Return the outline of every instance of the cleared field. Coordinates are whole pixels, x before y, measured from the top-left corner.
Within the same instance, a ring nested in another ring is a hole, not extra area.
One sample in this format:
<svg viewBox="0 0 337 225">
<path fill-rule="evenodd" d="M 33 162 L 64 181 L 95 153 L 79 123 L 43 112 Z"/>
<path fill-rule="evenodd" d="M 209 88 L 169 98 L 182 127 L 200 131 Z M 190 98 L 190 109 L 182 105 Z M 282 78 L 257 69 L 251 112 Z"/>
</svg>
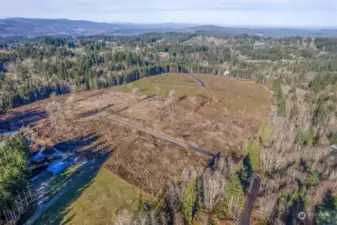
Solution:
<svg viewBox="0 0 337 225">
<path fill-rule="evenodd" d="M 196 75 L 206 84 L 206 89 L 201 89 L 198 82 L 191 77 L 183 74 L 170 73 L 155 76 L 139 80 L 123 86 L 116 88 L 116 90 L 124 92 L 131 93 L 133 88 L 139 88 L 142 94 L 151 95 L 157 94 L 163 96 L 168 94 L 170 90 L 174 90 L 181 99 L 180 103 L 189 103 L 188 98 L 190 96 L 198 96 L 202 100 L 207 101 L 206 104 L 213 104 L 213 99 L 215 104 L 215 109 L 211 107 L 204 107 L 205 110 L 200 111 L 208 113 L 210 108 L 218 114 L 226 110 L 231 110 L 238 111 L 242 113 L 253 113 L 257 111 L 263 112 L 270 106 L 271 100 L 271 96 L 268 90 L 263 86 L 253 82 L 241 81 L 218 76 L 204 75 Z"/>
<path fill-rule="evenodd" d="M 161 96 L 167 95 L 170 90 L 174 89 L 177 93 L 181 95 L 188 94 L 198 91 L 199 87 L 199 83 L 191 77 L 187 76 L 183 74 L 177 74 L 163 74 L 150 77 L 139 80 L 116 88 L 116 90 L 122 92 L 131 93 L 132 89 L 137 87 L 140 89 L 141 93 L 147 95 L 151 95 L 155 94 Z M 156 89 L 159 88 L 159 90 Z"/>
<path fill-rule="evenodd" d="M 33 128 L 36 132 L 36 136 L 41 137 L 47 143 L 51 143 L 56 144 L 54 140 L 62 140 L 57 143 L 56 147 L 64 151 L 74 151 L 90 159 L 93 159 L 105 155 L 109 156 L 104 165 L 105 168 L 117 174 L 125 180 L 148 193 L 156 196 L 161 194 L 163 185 L 168 181 L 180 176 L 186 165 L 191 166 L 206 166 L 208 157 L 202 157 L 194 152 L 143 133 L 128 128 L 105 119 L 88 117 L 85 117 L 58 130 L 51 130 L 49 125 L 46 121 L 42 121 Z"/>
<path fill-rule="evenodd" d="M 79 152 L 98 154 L 103 151 L 113 151 L 113 160 L 108 160 L 112 170 L 128 181 L 153 194 L 157 193 L 161 185 L 181 172 L 185 165 L 200 165 L 206 162 L 195 153 L 177 146 L 172 146 L 165 142 L 161 145 L 157 144 L 161 141 L 146 134 L 144 138 L 140 132 L 135 132 L 124 126 L 118 125 L 111 121 L 99 119 L 93 114 L 104 111 L 108 114 L 116 114 L 155 131 L 165 133 L 192 145 L 201 147 L 213 153 L 219 152 L 223 155 L 229 155 L 234 154 L 239 157 L 243 154 L 243 149 L 249 138 L 255 135 L 269 112 L 269 108 L 272 103 L 271 93 L 262 86 L 251 82 L 239 81 L 217 76 L 205 75 L 196 75 L 206 84 L 206 90 L 196 86 L 188 86 L 176 85 L 179 80 L 180 84 L 188 83 L 199 84 L 196 80 L 189 76 L 169 73 L 146 78 L 123 86 L 101 90 L 76 93 L 76 106 L 77 118 L 74 124 L 68 123 L 64 128 L 57 130 L 52 128 L 46 119 L 37 119 L 33 128 L 36 132 L 38 138 L 52 145 L 61 142 L 67 143 L 76 140 L 81 143 L 82 139 L 94 139 L 84 148 L 78 148 Z M 45 113 L 45 106 L 52 100 L 49 99 L 11 110 L 9 114 L 19 117 L 18 122 L 34 120 L 34 116 Z M 151 172 L 161 179 L 153 185 L 149 182 L 142 182 Z M 152 165 L 147 162 L 145 156 L 143 162 L 137 155 L 139 151 L 150 156 Z M 175 91 L 175 101 L 172 103 L 167 96 L 171 89 Z M 62 104 L 70 95 L 63 95 L 56 98 Z M 142 92 L 137 96 L 130 94 L 136 86 Z M 163 80 L 165 84 L 154 83 Z M 178 165 L 176 160 L 183 162 Z M 160 166 L 168 164 L 167 168 Z M 92 136 L 89 138 L 82 138 L 86 136 Z M 191 157 L 186 154 L 196 155 Z M 25 114 L 31 115 L 25 118 Z M 176 165 L 169 163 L 174 161 Z M 142 169 L 143 173 L 138 173 Z"/>
<path fill-rule="evenodd" d="M 169 74 L 165 74 L 154 77 L 148 78 L 151 80 L 152 84 L 163 83 L 175 85 L 193 85 L 197 86 L 199 85 L 198 81 L 197 81 L 191 77 L 184 74 L 176 73 L 167 73 Z"/>
<path fill-rule="evenodd" d="M 272 100 L 269 91 L 264 87 L 255 83 L 228 79 L 223 77 L 204 75 L 196 75 L 206 84 L 206 89 L 203 89 L 198 86 L 183 86 L 173 84 L 177 80 L 187 79 L 189 83 L 198 82 L 191 77 L 180 74 L 163 74 L 134 82 L 128 85 L 116 89 L 123 92 L 131 93 L 134 88 L 138 87 L 143 95 L 152 96 L 157 94 L 164 97 L 153 97 L 150 99 L 134 103 L 117 112 L 125 116 L 139 121 L 145 125 L 177 137 L 184 137 L 184 140 L 191 144 L 195 144 L 205 148 L 213 152 L 220 152 L 227 155 L 230 149 L 237 153 L 250 137 L 257 132 L 262 121 L 267 117 Z M 174 90 L 177 98 L 177 103 L 172 106 L 167 104 L 167 96 L 170 90 Z M 166 83 L 155 83 L 163 78 Z"/>
<path fill-rule="evenodd" d="M 71 188 L 61 197 L 53 205 L 34 225 L 57 224 L 69 224 L 90 225 L 111 224 L 118 210 L 126 209 L 130 212 L 138 210 L 141 200 L 145 200 L 151 203 L 152 197 L 143 193 L 138 189 L 122 180 L 117 176 L 103 169 L 99 171 L 97 175 L 95 169 L 93 169 L 88 171 L 83 175 L 84 179 L 81 179 L 76 185 Z"/>
<path fill-rule="evenodd" d="M 65 151 L 74 151 L 91 159 L 104 155 L 109 156 L 102 167 L 111 171 L 130 184 L 131 188 L 121 187 L 119 192 L 115 190 L 120 184 L 110 184 L 116 179 L 102 170 L 90 185 L 85 183 L 79 184 L 74 198 L 62 198 L 42 219 L 40 224 L 60 223 L 68 220 L 75 224 L 109 224 L 117 208 L 127 208 L 134 209 L 132 205 L 139 194 L 137 188 L 154 196 L 161 196 L 162 188 L 168 180 L 173 180 L 181 175 L 186 167 L 207 165 L 209 158 L 192 151 L 109 120 L 108 116 L 100 119 L 96 114 L 105 111 L 105 115 L 114 114 L 159 133 L 164 133 L 191 145 L 201 147 L 213 153 L 220 152 L 222 156 L 234 155 L 239 158 L 244 154 L 243 147 L 251 137 L 256 134 L 263 121 L 267 118 L 272 100 L 271 93 L 262 86 L 251 82 L 246 82 L 208 75 L 196 75 L 206 84 L 206 89 L 200 88 L 199 83 L 191 77 L 181 74 L 164 74 L 136 81 L 132 83 L 117 87 L 94 91 L 87 91 L 74 94 L 76 101 L 74 108 L 76 115 L 76 120 L 68 120 L 56 127 L 51 126 L 45 111 L 46 105 L 50 103 L 52 99 L 48 99 L 10 110 L 7 115 L 3 115 L 1 119 L 13 118 L 13 124 L 18 123 L 18 126 L 29 123 L 34 137 L 48 145 L 54 145 L 58 148 Z M 70 95 L 64 95 L 54 98 L 63 106 Z M 140 91 L 139 95 L 132 94 L 132 90 L 137 87 Z M 174 96 L 169 97 L 168 93 L 174 89 Z M 64 111 L 69 110 L 64 106 Z"/>
</svg>

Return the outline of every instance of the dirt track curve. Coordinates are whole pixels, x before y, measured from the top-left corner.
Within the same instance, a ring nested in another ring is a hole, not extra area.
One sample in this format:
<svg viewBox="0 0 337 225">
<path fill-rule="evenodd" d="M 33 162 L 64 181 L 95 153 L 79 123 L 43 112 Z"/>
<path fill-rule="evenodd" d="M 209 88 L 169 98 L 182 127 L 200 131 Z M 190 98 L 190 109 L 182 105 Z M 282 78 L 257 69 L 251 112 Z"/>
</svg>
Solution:
<svg viewBox="0 0 337 225">
<path fill-rule="evenodd" d="M 192 77 L 194 79 L 199 82 L 199 85 L 191 84 L 179 84 L 167 82 L 153 82 L 151 83 L 160 84 L 166 84 L 178 86 L 185 86 L 192 87 L 199 86 L 203 89 L 205 89 L 206 88 L 204 82 L 199 78 L 192 74 L 189 74 L 183 73 L 184 75 Z"/>
<path fill-rule="evenodd" d="M 94 115 L 94 116 L 99 117 L 105 119 L 111 120 L 118 123 L 128 127 L 134 129 L 138 130 L 153 136 L 167 141 L 178 145 L 184 148 L 193 150 L 199 153 L 213 158 L 214 154 L 208 151 L 197 146 L 193 146 L 166 134 L 156 131 L 154 131 L 143 126 L 127 120 L 115 114 L 110 114 L 104 111 L 99 113 Z"/>
<path fill-rule="evenodd" d="M 206 87 L 203 81 L 199 78 L 192 74 L 184 74 L 193 78 L 199 82 L 201 88 L 203 89 L 207 88 Z"/>
</svg>

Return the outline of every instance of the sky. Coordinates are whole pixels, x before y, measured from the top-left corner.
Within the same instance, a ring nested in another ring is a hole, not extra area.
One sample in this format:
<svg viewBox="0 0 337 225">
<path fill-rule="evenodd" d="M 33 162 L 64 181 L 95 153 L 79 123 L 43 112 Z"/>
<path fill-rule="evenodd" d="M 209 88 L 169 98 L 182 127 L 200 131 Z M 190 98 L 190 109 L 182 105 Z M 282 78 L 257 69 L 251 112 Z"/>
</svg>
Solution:
<svg viewBox="0 0 337 225">
<path fill-rule="evenodd" d="M 0 0 L 1 6 L 0 18 L 13 17 L 44 18 L 62 18 L 103 22 L 153 23 L 166 23 L 171 22 L 176 23 L 207 24 L 233 26 L 297 27 L 337 27 L 337 0 Z"/>
</svg>

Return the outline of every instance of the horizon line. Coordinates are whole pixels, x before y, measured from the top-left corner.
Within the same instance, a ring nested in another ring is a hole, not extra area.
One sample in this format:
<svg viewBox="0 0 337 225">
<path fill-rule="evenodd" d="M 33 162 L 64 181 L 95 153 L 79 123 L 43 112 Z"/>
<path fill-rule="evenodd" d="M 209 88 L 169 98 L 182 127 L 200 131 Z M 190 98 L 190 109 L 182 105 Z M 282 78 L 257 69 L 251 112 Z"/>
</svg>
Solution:
<svg viewBox="0 0 337 225">
<path fill-rule="evenodd" d="M 232 25 L 228 24 L 206 23 L 201 23 L 179 22 L 167 22 L 157 23 L 147 22 L 141 23 L 137 22 L 109 21 L 87 20 L 89 19 L 72 19 L 66 18 L 36 17 L 22 17 L 18 16 L 8 17 L 1 17 L 0 15 L 0 20 L 21 19 L 26 19 L 47 20 L 59 20 L 78 21 L 82 21 L 99 23 L 114 24 L 120 24 L 141 25 L 151 25 L 172 24 L 183 25 L 204 26 L 218 26 L 224 28 L 253 28 L 286 29 L 302 29 L 306 30 L 306 29 L 310 30 L 325 29 L 337 29 L 337 26 L 299 26 L 277 25 L 273 26 L 267 25 Z"/>
</svg>

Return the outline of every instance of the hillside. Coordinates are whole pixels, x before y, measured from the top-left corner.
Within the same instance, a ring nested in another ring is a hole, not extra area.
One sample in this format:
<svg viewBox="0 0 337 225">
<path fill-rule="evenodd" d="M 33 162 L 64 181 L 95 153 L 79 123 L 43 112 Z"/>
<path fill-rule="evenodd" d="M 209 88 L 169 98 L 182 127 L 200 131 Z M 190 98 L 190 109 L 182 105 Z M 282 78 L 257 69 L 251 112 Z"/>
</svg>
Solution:
<svg viewBox="0 0 337 225">
<path fill-rule="evenodd" d="M 9 18 L 7 19 L 0 20 L 0 36 L 22 36 L 20 35 L 28 36 L 55 35 L 91 35 L 107 33 L 116 32 L 120 32 L 121 30 L 125 30 L 136 29 L 133 25 L 119 24 L 114 24 L 102 23 L 87 21 L 81 21 L 62 19 L 38 19 L 16 18 Z"/>
<path fill-rule="evenodd" d="M 300 36 L 279 38 L 243 35 L 225 37 L 172 32 L 164 33 L 155 32 L 132 36 L 38 37 L 22 43 L 3 38 L 0 44 L 0 119 L 2 143 L 0 162 L 6 167 L 0 167 L 0 186 L 0 206 L 9 205 L 13 207 L 0 207 L 0 224 L 28 220 L 44 224 L 109 224 L 122 225 L 139 224 L 143 221 L 158 225 L 176 224 L 201 225 L 227 224 L 251 220 L 251 224 L 300 224 L 298 213 L 306 212 L 310 224 L 331 224 L 337 212 L 337 38 L 313 38 Z M 204 30 L 221 32 L 221 28 L 207 25 Z M 33 194 L 26 201 L 27 185 Z M 65 169 L 59 174 L 54 173 L 57 168 Z"/>
<path fill-rule="evenodd" d="M 80 196 L 75 198 L 78 194 L 72 190 L 55 203 L 53 207 L 44 214 L 38 224 L 53 224 L 55 220 L 60 222 L 68 220 L 80 225 L 84 220 L 90 224 L 97 224 L 108 223 L 111 218 L 116 216 L 118 210 L 122 207 L 126 207 L 131 211 L 135 211 L 135 204 L 129 204 L 130 201 L 136 201 L 138 193 L 135 187 L 144 193 L 148 193 L 159 198 L 163 197 L 166 183 L 182 176 L 189 167 L 206 168 L 211 158 L 192 149 L 185 148 L 174 143 L 151 135 L 118 122 L 121 119 L 148 129 L 159 134 L 166 134 L 180 142 L 200 147 L 213 154 L 219 153 L 223 156 L 239 160 L 244 154 L 243 146 L 257 133 L 261 124 L 270 112 L 271 100 L 271 94 L 259 84 L 208 75 L 197 75 L 205 85 L 205 89 L 201 88 L 196 80 L 184 74 L 168 73 L 130 83 L 124 86 L 95 91 L 82 92 L 71 95 L 60 96 L 10 110 L 7 116 L 12 117 L 12 124 L 23 122 L 30 124 L 29 132 L 33 132 L 35 137 L 47 145 L 58 142 L 56 147 L 70 153 L 74 151 L 80 155 L 98 160 L 103 155 L 110 153 L 110 157 L 106 159 L 103 168 L 111 174 L 114 184 L 108 185 L 109 174 L 104 171 L 99 173 L 97 177 L 93 176 L 93 186 L 85 188 Z M 40 119 L 30 122 L 32 110 L 43 114 L 53 100 L 67 109 L 67 99 L 75 97 L 74 107 L 76 120 L 70 120 L 58 127 L 53 127 L 49 116 L 45 119 Z M 101 183 L 100 192 L 95 198 L 95 207 L 91 207 L 90 201 L 93 197 L 94 187 L 98 188 L 97 183 Z M 109 205 L 104 197 L 119 201 Z M 113 174 L 119 175 L 128 185 L 121 183 Z M 91 218 L 80 216 L 89 212 L 95 217 Z M 171 90 L 175 90 L 175 101 L 170 94 Z M 139 87 L 140 92 L 136 97 L 134 90 Z M 213 97 L 216 101 L 212 102 L 213 89 L 217 91 Z M 130 191 L 130 196 L 125 196 L 125 191 Z M 17 115 L 22 115 L 19 120 L 15 119 Z M 102 173 L 106 177 L 103 182 Z M 126 189 L 122 191 L 119 186 Z"/>
<path fill-rule="evenodd" d="M 245 28 L 227 27 L 208 25 L 197 26 L 190 24 L 169 23 L 157 24 L 115 23 L 105 23 L 79 20 L 57 19 L 42 19 L 20 18 L 7 18 L 5 19 L 0 19 L 0 36 L 21 36 L 30 37 L 56 35 L 74 36 L 95 35 L 132 35 L 153 32 L 189 32 L 199 34 L 204 34 L 216 36 L 232 36 L 245 34 L 263 36 L 279 37 L 290 36 L 312 36 L 319 37 L 323 36 L 330 37 L 337 37 L 337 29 L 317 29 L 273 28 L 263 28 L 255 27 Z"/>
</svg>

